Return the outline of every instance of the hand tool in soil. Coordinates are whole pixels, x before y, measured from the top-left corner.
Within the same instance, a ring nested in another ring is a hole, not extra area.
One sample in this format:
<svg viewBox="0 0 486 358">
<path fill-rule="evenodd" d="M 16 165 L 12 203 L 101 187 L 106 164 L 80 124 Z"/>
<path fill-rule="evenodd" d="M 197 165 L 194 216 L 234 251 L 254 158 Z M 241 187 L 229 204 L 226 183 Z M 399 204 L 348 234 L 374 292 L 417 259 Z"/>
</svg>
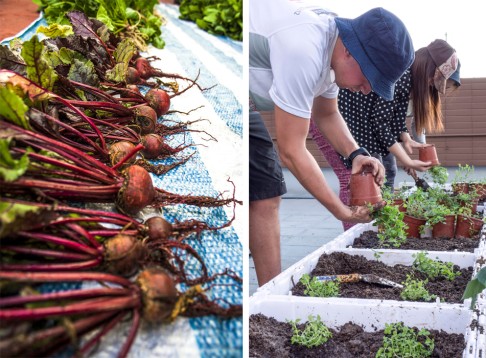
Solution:
<svg viewBox="0 0 486 358">
<path fill-rule="evenodd" d="M 317 280 L 322 281 L 331 281 L 338 280 L 341 282 L 346 283 L 363 282 L 385 286 L 392 287 L 403 288 L 403 285 L 397 283 L 387 279 L 379 277 L 373 274 L 361 274 L 353 273 L 355 274 L 341 275 L 336 275 L 316 276 Z"/>
<path fill-rule="evenodd" d="M 412 177 L 414 180 L 417 187 L 417 188 L 421 188 L 423 191 L 427 191 L 430 187 L 430 185 L 423 179 L 418 177 L 415 171 L 413 169 L 409 171 L 409 173 Z"/>
</svg>

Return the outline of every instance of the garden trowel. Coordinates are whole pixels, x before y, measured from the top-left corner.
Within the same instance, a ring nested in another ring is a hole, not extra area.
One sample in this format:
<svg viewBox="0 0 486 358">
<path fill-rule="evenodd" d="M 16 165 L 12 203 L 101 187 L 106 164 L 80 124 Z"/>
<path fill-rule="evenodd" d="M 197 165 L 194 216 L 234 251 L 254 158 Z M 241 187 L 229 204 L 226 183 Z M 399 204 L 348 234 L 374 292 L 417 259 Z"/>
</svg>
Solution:
<svg viewBox="0 0 486 358">
<path fill-rule="evenodd" d="M 322 281 L 331 281 L 338 280 L 344 283 L 363 282 L 381 285 L 391 287 L 403 288 L 403 285 L 397 283 L 387 279 L 379 277 L 373 274 L 360 274 L 354 273 L 356 274 L 339 275 L 316 276 L 317 280 Z"/>
<path fill-rule="evenodd" d="M 409 173 L 412 177 L 414 180 L 417 187 L 417 188 L 421 188 L 423 191 L 427 191 L 430 187 L 430 185 L 423 179 L 418 177 L 416 172 L 414 171 L 416 170 L 411 169 L 409 172 Z"/>
</svg>

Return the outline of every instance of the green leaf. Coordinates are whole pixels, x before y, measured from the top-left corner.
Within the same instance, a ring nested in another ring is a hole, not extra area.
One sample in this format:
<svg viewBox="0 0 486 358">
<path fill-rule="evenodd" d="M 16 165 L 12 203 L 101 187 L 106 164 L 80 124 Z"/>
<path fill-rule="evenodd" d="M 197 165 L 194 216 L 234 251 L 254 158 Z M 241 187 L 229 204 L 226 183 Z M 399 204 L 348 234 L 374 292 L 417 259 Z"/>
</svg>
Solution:
<svg viewBox="0 0 486 358">
<path fill-rule="evenodd" d="M 74 33 L 73 32 L 72 26 L 68 25 L 63 25 L 55 23 L 48 26 L 49 27 L 44 26 L 40 26 L 37 30 L 37 33 L 41 33 L 51 38 L 56 37 L 66 37 Z"/>
<path fill-rule="evenodd" d="M 96 15 L 96 18 L 104 23 L 110 31 L 114 31 L 115 29 L 115 27 L 111 19 L 106 10 L 103 6 L 100 6 Z"/>
<path fill-rule="evenodd" d="M 125 63 L 127 66 L 133 55 L 137 52 L 136 48 L 131 39 L 125 39 L 119 43 L 113 55 L 117 63 Z"/>
<path fill-rule="evenodd" d="M 74 63 L 71 66 L 68 74 L 68 78 L 75 81 L 89 85 L 93 86 L 98 87 L 99 83 L 99 79 L 94 66 L 92 62 L 88 60 L 81 61 L 77 59 L 74 59 Z"/>
<path fill-rule="evenodd" d="M 116 82 L 126 82 L 127 64 L 123 63 L 118 63 L 111 69 L 106 72 L 106 78 L 111 81 Z"/>
<path fill-rule="evenodd" d="M 27 105 L 23 102 L 22 98 L 12 91 L 10 90 L 11 86 L 0 87 L 0 115 L 6 119 L 10 122 L 15 124 L 23 128 L 27 129 L 31 128 L 26 117 L 26 113 L 28 109 Z"/>
<path fill-rule="evenodd" d="M 0 45 L 0 69 L 8 69 L 16 72 L 21 74 L 25 74 L 25 64 L 22 58 L 12 51 L 8 46 Z"/>
<path fill-rule="evenodd" d="M 52 90 L 54 84 L 57 79 L 57 73 L 49 65 L 47 61 L 43 58 L 44 46 L 35 35 L 31 40 L 24 42 L 21 54 L 27 65 L 27 77 L 31 80 L 45 89 Z"/>
<path fill-rule="evenodd" d="M 28 168 L 29 164 L 29 159 L 26 153 L 19 159 L 15 159 L 12 157 L 9 149 L 10 139 L 0 139 L 0 177 L 7 182 L 11 182 L 16 180 L 24 174 Z"/>
<path fill-rule="evenodd" d="M 42 209 L 35 206 L 23 204 L 15 203 L 4 202 L 0 202 L 0 238 L 1 238 L 25 228 L 24 222 L 32 217 L 32 214 L 36 214 Z"/>
</svg>

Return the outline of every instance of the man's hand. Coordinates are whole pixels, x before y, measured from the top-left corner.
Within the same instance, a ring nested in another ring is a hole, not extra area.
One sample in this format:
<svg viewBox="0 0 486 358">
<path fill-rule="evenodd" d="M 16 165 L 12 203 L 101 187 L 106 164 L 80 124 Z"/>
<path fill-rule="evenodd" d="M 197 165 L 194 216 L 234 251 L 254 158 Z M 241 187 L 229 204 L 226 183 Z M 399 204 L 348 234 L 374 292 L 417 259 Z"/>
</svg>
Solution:
<svg viewBox="0 0 486 358">
<path fill-rule="evenodd" d="M 348 207 L 349 211 L 346 217 L 340 220 L 355 223 L 365 223 L 369 222 L 373 220 L 372 215 L 373 212 L 380 210 L 387 204 L 384 200 L 373 205 L 371 210 L 366 206 L 354 206 Z"/>
<path fill-rule="evenodd" d="M 381 162 L 377 159 L 373 157 L 370 157 L 362 155 L 357 155 L 354 159 L 352 163 L 352 174 L 361 173 L 364 169 L 370 170 L 375 178 L 375 182 L 380 186 L 382 186 L 384 181 L 385 173 L 385 169 Z"/>
</svg>

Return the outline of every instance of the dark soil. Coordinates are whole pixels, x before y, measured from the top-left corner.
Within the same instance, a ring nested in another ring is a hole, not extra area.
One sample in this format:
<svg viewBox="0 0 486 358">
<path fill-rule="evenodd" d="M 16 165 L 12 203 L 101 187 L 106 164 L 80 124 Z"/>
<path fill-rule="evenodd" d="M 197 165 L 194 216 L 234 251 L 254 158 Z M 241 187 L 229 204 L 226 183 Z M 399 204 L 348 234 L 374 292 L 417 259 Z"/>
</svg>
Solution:
<svg viewBox="0 0 486 358">
<path fill-rule="evenodd" d="M 352 247 L 355 248 L 395 249 L 414 250 L 441 251 L 453 251 L 474 252 L 474 249 L 478 247 L 479 243 L 478 237 L 474 238 L 442 238 L 438 239 L 434 238 L 408 238 L 407 241 L 398 248 L 381 245 L 377 236 L 377 232 L 369 230 L 362 233 L 359 237 L 354 240 Z"/>
<path fill-rule="evenodd" d="M 321 346 L 312 348 L 308 348 L 291 344 L 292 329 L 290 324 L 285 322 L 279 322 L 273 318 L 269 318 L 261 314 L 249 316 L 249 357 L 321 357 L 344 358 L 368 358 L 375 357 L 376 353 L 382 344 L 383 336 L 383 330 L 372 332 L 366 332 L 359 326 L 350 322 L 336 329 L 331 329 L 333 336 L 330 340 Z M 465 347 L 464 336 L 460 334 L 447 333 L 443 331 L 429 330 L 435 343 L 434 351 L 432 357 L 451 358 L 461 358 Z M 303 323 L 298 329 L 303 329 Z"/>
<path fill-rule="evenodd" d="M 415 270 L 410 266 L 401 265 L 389 266 L 381 262 L 373 260 L 368 260 L 362 256 L 352 255 L 340 252 L 337 252 L 329 254 L 325 254 L 320 257 L 316 266 L 310 275 L 315 276 L 358 273 L 363 274 L 372 274 L 401 284 L 406 280 L 407 274 L 413 274 L 413 277 L 418 280 L 425 280 L 427 277 L 423 274 Z M 473 272 L 473 268 L 461 269 L 456 265 L 453 271 L 460 271 L 461 275 L 450 281 L 442 277 L 434 279 L 430 279 L 426 287 L 429 293 L 436 295 L 445 302 L 450 303 L 463 303 L 462 297 L 467 283 L 471 280 Z M 340 297 L 355 298 L 396 300 L 402 300 L 400 296 L 402 289 L 394 287 L 387 287 L 376 284 L 361 282 L 355 283 L 340 283 Z M 305 296 L 304 292 L 305 288 L 302 283 L 296 281 L 296 285 L 292 289 L 292 295 Z"/>
</svg>

